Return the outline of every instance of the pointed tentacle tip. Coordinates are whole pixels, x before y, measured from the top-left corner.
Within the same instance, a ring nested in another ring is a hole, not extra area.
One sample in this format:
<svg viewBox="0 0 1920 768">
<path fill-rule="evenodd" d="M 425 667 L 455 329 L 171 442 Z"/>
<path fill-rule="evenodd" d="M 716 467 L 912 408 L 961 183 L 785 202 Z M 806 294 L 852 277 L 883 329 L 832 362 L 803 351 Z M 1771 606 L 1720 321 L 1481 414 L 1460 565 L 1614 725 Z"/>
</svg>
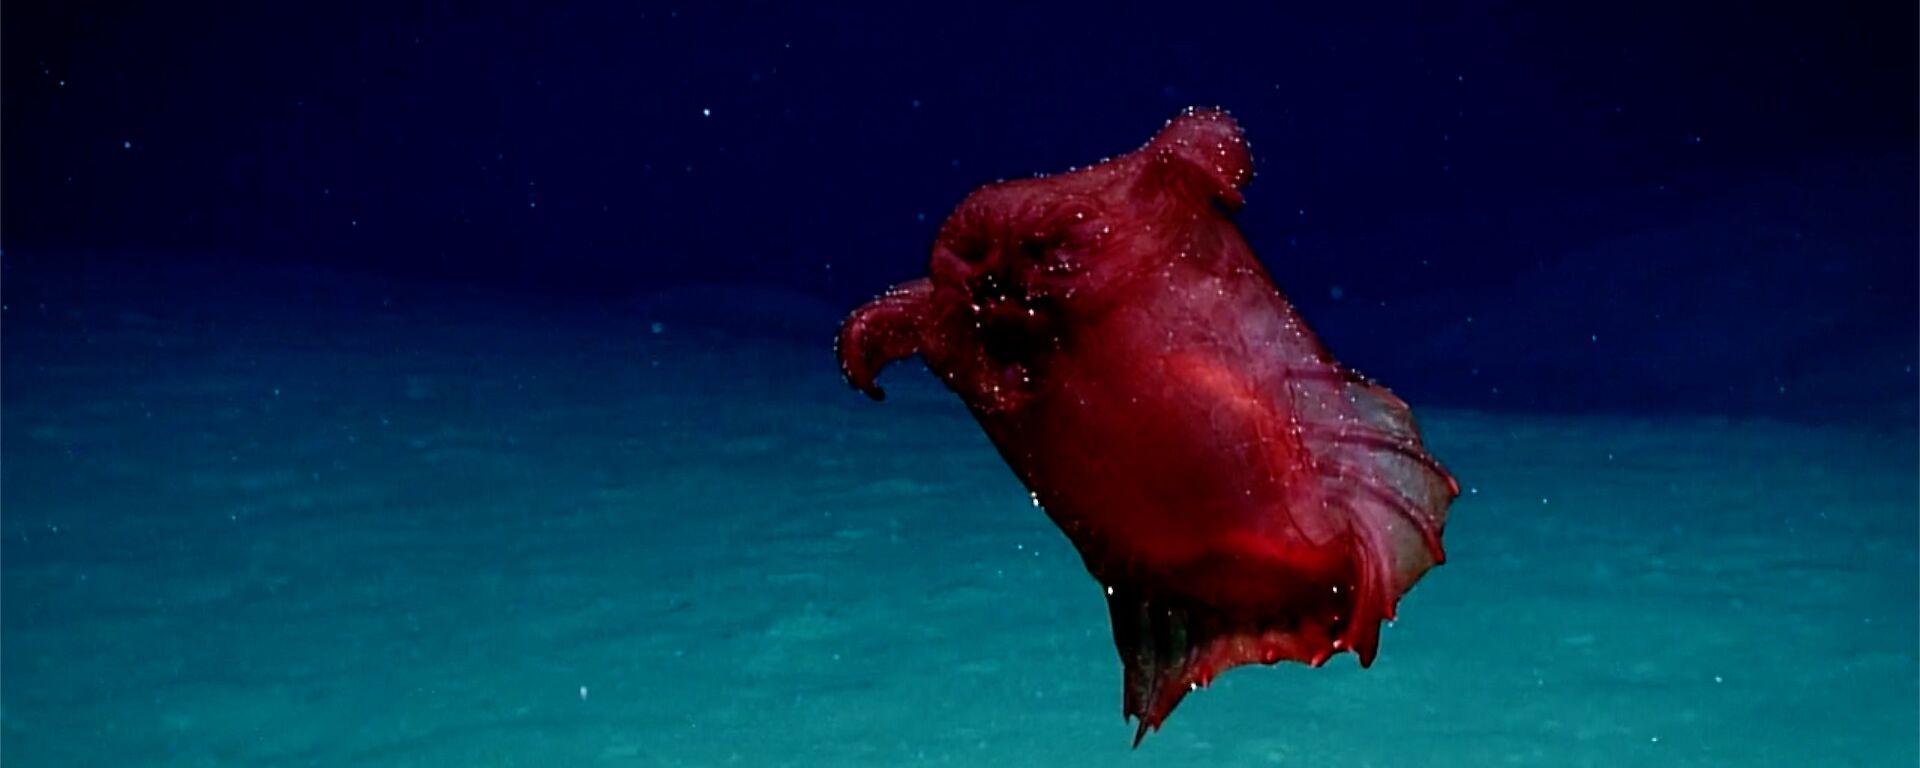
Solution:
<svg viewBox="0 0 1920 768">
<path fill-rule="evenodd" d="M 874 401 L 884 401 L 885 392 L 876 382 L 875 372 L 860 357 L 860 326 L 863 320 L 857 311 L 844 322 L 835 340 L 835 353 L 843 379 L 853 388 L 865 394 Z"/>
<path fill-rule="evenodd" d="M 1354 650 L 1358 658 L 1360 667 L 1364 669 L 1370 668 L 1376 657 L 1377 653 L 1377 639 L 1363 644 L 1355 644 Z"/>
<path fill-rule="evenodd" d="M 846 377 L 850 386 L 859 391 L 875 402 L 884 402 L 886 398 L 886 391 L 869 377 L 863 379 L 854 377 L 852 373 L 846 373 Z"/>
</svg>

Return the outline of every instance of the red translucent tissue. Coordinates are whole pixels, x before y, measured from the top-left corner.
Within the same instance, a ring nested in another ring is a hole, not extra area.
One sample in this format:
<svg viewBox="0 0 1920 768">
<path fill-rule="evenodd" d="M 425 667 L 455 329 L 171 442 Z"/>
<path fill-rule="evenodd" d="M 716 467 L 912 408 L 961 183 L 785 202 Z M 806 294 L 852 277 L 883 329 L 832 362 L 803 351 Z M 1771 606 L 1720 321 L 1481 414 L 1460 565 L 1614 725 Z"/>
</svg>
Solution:
<svg viewBox="0 0 1920 768">
<path fill-rule="evenodd" d="M 1389 391 L 1340 365 L 1326 350 L 1275 286 L 1231 219 L 1252 174 L 1251 154 L 1236 122 L 1221 110 L 1188 110 L 1134 152 L 1065 174 L 993 184 L 971 194 L 944 223 L 933 248 L 928 277 L 900 285 L 853 313 L 841 330 L 837 352 L 848 381 L 877 400 L 884 396 L 875 378 L 887 363 L 916 354 L 965 402 L 1009 466 L 1077 549 L 1105 594 L 1124 671 L 1124 714 L 1139 721 L 1134 743 L 1161 723 L 1185 696 L 1234 666 L 1295 661 L 1317 665 L 1346 650 L 1369 666 L 1400 597 L 1443 557 L 1442 531 L 1458 485 L 1425 449 L 1408 407 Z"/>
</svg>

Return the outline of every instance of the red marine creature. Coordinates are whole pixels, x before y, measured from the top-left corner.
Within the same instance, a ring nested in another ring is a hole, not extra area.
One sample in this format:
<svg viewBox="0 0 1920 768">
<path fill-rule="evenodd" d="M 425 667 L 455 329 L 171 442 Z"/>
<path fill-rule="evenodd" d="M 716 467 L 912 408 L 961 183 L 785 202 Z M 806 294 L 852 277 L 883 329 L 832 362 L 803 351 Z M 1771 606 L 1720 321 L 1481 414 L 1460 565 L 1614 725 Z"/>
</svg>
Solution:
<svg viewBox="0 0 1920 768">
<path fill-rule="evenodd" d="M 851 315 L 839 334 L 838 357 L 849 382 L 875 399 L 883 398 L 875 376 L 889 362 L 916 354 L 964 401 L 1006 461 L 1105 587 L 1115 642 L 1124 665 L 1124 715 L 1139 720 L 1134 742 L 1160 725 L 1184 696 L 1233 666 L 1294 660 L 1316 666 L 1349 649 L 1367 667 L 1400 597 L 1443 557 L 1442 531 L 1458 485 L 1424 448 L 1408 407 L 1395 395 L 1336 362 L 1281 294 L 1230 218 L 1252 174 L 1251 155 L 1236 122 L 1221 110 L 1187 110 L 1135 152 L 1061 175 L 993 184 L 971 194 L 945 222 L 933 247 L 928 277 L 897 286 Z"/>
</svg>

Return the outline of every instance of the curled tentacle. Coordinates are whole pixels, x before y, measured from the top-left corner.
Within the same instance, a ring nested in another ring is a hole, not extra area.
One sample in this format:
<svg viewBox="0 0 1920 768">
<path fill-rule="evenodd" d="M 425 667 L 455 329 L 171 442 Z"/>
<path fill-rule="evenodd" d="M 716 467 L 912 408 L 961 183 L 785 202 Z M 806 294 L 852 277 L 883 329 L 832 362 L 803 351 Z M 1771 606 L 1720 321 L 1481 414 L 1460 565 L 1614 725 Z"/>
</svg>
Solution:
<svg viewBox="0 0 1920 768">
<path fill-rule="evenodd" d="M 879 297 L 856 310 L 842 325 L 837 342 L 837 352 L 842 370 L 850 384 L 875 400 L 884 400 L 884 390 L 875 382 L 880 370 L 893 361 L 920 353 L 923 349 L 924 325 L 933 285 L 925 278 L 895 286 Z"/>
</svg>

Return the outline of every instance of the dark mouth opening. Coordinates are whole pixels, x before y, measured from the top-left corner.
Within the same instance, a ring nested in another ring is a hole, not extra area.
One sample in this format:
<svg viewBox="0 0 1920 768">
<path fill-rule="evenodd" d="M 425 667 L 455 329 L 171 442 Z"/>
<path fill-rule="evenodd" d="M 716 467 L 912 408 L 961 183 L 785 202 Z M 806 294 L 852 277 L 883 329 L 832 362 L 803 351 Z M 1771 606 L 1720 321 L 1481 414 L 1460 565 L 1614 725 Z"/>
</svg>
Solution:
<svg viewBox="0 0 1920 768">
<path fill-rule="evenodd" d="M 980 308 L 976 316 L 981 347 L 989 363 L 993 365 L 1000 376 L 1002 386 L 1026 390 L 1036 388 L 1043 380 L 1049 358 L 1059 350 L 1059 339 L 1055 311 L 1049 302 L 1023 297 L 1002 299 L 976 305 Z"/>
</svg>

